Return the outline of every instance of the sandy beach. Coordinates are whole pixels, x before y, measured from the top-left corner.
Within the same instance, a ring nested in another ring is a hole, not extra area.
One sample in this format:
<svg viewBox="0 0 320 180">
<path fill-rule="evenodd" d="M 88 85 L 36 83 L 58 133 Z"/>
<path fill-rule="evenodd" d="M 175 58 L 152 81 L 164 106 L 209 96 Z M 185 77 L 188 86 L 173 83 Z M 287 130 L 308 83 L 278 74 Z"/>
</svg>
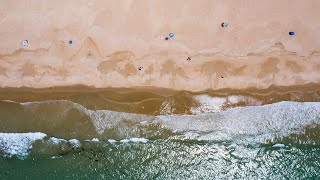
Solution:
<svg viewBox="0 0 320 180">
<path fill-rule="evenodd" d="M 42 88 L 56 86 L 66 86 L 80 84 L 99 88 L 110 87 L 129 87 L 150 86 L 180 90 L 199 91 L 207 89 L 220 89 L 224 88 L 241 89 L 253 87 L 263 89 L 272 85 L 281 86 L 301 85 L 320 82 L 320 60 L 320 37 L 319 33 L 320 1 L 314 0 L 301 1 L 297 0 L 272 0 L 266 1 L 244 0 L 207 0 L 196 1 L 192 0 L 158 1 L 141 0 L 137 1 L 125 0 L 121 1 L 113 0 L 108 1 L 96 0 L 79 1 L 75 0 L 66 1 L 40 1 L 30 0 L 21 2 L 8 0 L 3 0 L 0 7 L 0 87 L 25 87 Z M 174 32 L 174 38 L 167 40 L 163 39 Z M 221 27 L 222 22 L 228 23 L 228 27 Z M 291 31 L 295 32 L 294 36 L 288 35 Z M 28 44 L 22 44 L 23 40 L 28 40 Z"/>
<path fill-rule="evenodd" d="M 18 0 L 0 0 L 0 179 L 108 179 L 270 179 L 319 179 L 320 175 L 320 31 L 320 0 L 314 0 Z"/>
</svg>

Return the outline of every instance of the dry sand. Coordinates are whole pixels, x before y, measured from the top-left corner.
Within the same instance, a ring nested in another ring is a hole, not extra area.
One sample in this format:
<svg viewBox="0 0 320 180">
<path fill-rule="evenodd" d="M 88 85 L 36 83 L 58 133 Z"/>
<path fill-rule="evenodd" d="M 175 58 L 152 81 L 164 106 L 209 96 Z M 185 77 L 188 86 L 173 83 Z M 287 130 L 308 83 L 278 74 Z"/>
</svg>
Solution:
<svg viewBox="0 0 320 180">
<path fill-rule="evenodd" d="M 290 86 L 311 83 L 320 83 L 320 36 L 319 32 L 320 26 L 320 0 L 270 0 L 266 1 L 250 0 L 110 0 L 42 0 L 1 0 L 0 9 L 0 87 L 19 87 L 23 86 L 37 88 L 80 84 L 98 87 L 119 87 L 152 86 L 195 91 L 226 88 L 241 89 L 251 87 L 266 88 L 273 84 L 279 86 Z M 163 38 L 171 32 L 175 33 L 175 37 L 166 42 Z M 229 28 L 221 28 L 221 22 L 229 22 Z M 26 38 L 30 43 L 24 47 L 21 42 Z M 288 36 L 289 31 L 295 31 L 296 36 Z M 140 66 L 144 67 L 142 71 L 137 70 Z M 73 40 L 73 44 L 68 44 L 69 40 Z M 190 55 L 191 61 L 186 60 Z"/>
</svg>

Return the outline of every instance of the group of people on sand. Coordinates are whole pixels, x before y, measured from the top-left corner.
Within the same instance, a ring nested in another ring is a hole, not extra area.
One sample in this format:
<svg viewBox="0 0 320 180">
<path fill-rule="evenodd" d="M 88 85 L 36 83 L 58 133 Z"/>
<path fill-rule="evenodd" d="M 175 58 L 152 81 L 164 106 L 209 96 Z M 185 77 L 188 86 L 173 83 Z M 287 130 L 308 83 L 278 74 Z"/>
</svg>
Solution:
<svg viewBox="0 0 320 180">
<path fill-rule="evenodd" d="M 174 34 L 172 33 L 170 33 L 169 36 L 165 37 L 165 39 L 166 41 L 173 38 L 174 36 Z M 223 28 L 227 28 L 228 27 L 228 23 L 224 22 L 221 24 L 222 29 Z M 187 61 L 191 61 L 191 57 L 187 57 Z"/>
</svg>

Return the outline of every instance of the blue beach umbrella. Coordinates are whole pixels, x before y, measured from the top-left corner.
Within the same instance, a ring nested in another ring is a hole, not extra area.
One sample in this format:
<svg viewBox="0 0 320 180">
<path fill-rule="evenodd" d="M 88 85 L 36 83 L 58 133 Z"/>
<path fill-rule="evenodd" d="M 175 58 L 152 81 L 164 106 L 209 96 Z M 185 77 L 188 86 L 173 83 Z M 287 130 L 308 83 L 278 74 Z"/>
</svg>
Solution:
<svg viewBox="0 0 320 180">
<path fill-rule="evenodd" d="M 71 40 L 69 40 L 69 44 L 72 44 L 74 42 Z"/>
<path fill-rule="evenodd" d="M 170 33 L 169 36 L 171 40 L 174 36 L 174 33 Z"/>
</svg>

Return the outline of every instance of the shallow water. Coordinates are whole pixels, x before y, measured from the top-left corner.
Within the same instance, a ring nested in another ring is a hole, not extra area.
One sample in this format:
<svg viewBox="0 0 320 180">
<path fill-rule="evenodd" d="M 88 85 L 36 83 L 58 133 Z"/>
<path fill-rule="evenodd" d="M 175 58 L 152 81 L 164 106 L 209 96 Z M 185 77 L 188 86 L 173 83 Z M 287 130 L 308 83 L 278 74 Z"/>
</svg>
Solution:
<svg viewBox="0 0 320 180">
<path fill-rule="evenodd" d="M 194 93 L 186 92 L 169 92 L 164 93 L 127 90 L 120 91 L 53 92 L 12 92 L 0 101 L 0 138 L 1 167 L 0 179 L 136 179 L 224 179 L 228 178 L 243 179 L 317 179 L 320 175 L 320 103 L 317 98 L 318 91 L 297 91 L 283 92 L 277 91 L 261 93 L 223 93 L 211 92 Z"/>
</svg>

